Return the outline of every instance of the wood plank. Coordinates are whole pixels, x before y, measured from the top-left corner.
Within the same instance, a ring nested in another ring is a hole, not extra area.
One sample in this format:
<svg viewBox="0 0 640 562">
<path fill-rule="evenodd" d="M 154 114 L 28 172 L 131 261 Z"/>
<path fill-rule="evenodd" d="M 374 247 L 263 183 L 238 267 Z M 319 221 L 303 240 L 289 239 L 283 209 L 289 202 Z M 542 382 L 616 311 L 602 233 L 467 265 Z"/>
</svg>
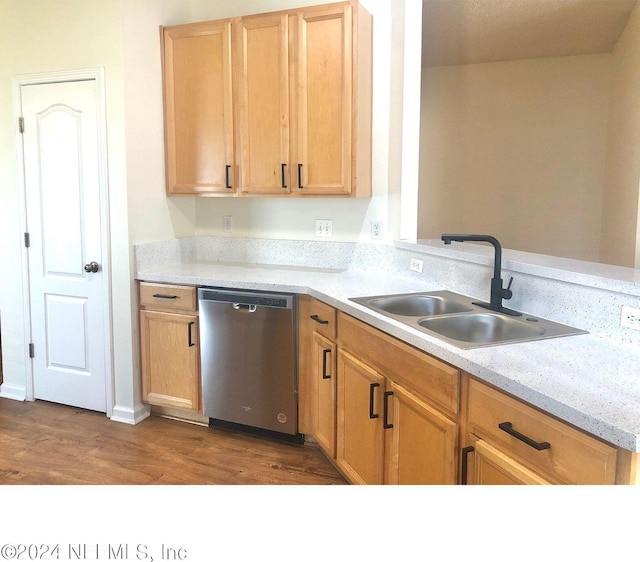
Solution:
<svg viewBox="0 0 640 562">
<path fill-rule="evenodd" d="M 4 399 L 0 404 L 0 485 L 17 484 L 33 485 L 40 484 L 100 485 L 185 484 L 189 485 L 230 484 L 248 485 L 253 484 L 345 484 L 344 480 L 317 447 L 284 443 L 216 428 L 209 428 L 153 416 L 134 426 L 113 422 L 100 413 L 44 402 L 21 402 Z"/>
</svg>

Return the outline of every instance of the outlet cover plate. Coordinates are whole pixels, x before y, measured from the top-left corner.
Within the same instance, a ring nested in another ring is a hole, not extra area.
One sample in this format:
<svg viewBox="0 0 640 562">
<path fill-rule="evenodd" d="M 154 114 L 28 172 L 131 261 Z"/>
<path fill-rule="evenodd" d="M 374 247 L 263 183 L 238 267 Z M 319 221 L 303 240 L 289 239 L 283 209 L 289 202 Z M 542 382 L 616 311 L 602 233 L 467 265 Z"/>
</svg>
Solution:
<svg viewBox="0 0 640 562">
<path fill-rule="evenodd" d="M 224 232 L 232 232 L 233 230 L 233 220 L 232 216 L 224 216 L 223 219 L 223 228 Z"/>
<path fill-rule="evenodd" d="M 640 331 L 640 309 L 631 307 L 623 304 L 621 315 L 621 326 Z"/>
<path fill-rule="evenodd" d="M 315 224 L 315 233 L 316 237 L 332 237 L 332 220 L 328 219 L 316 219 Z"/>
<path fill-rule="evenodd" d="M 383 220 L 371 220 L 371 239 L 381 239 L 383 236 Z"/>
</svg>

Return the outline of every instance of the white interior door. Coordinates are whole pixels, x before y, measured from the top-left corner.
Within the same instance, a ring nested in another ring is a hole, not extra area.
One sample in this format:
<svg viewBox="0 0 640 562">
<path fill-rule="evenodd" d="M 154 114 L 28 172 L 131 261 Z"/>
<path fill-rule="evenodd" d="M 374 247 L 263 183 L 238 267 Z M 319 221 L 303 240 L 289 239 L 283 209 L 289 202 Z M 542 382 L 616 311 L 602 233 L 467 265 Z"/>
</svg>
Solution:
<svg viewBox="0 0 640 562">
<path fill-rule="evenodd" d="M 100 148 L 98 125 L 98 100 L 96 79 L 65 82 L 22 85 L 20 89 L 23 121 L 23 149 L 27 220 L 30 242 L 28 253 L 33 355 L 34 398 L 105 412 L 107 373 L 105 357 L 109 338 L 104 322 L 103 283 L 107 283 L 100 264 L 102 253 L 102 226 L 100 206 L 101 181 Z"/>
</svg>

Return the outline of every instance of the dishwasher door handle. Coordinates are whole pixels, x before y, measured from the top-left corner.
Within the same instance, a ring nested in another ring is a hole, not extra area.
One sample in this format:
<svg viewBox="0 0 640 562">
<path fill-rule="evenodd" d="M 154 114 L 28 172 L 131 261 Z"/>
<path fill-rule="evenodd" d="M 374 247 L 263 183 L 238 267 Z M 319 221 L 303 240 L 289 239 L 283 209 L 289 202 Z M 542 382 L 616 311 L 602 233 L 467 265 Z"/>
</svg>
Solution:
<svg viewBox="0 0 640 562">
<path fill-rule="evenodd" d="M 245 311 L 251 313 L 256 312 L 257 308 L 257 305 L 253 304 L 232 303 L 232 307 L 236 310 L 241 311 Z"/>
</svg>

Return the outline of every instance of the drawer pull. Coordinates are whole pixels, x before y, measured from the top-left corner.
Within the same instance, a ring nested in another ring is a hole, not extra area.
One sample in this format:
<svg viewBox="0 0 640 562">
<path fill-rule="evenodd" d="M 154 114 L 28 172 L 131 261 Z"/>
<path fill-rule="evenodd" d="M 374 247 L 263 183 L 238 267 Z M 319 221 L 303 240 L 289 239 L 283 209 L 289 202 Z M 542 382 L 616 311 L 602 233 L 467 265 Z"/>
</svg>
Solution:
<svg viewBox="0 0 640 562">
<path fill-rule="evenodd" d="M 379 417 L 379 414 L 375 414 L 374 411 L 374 392 L 375 388 L 379 387 L 381 383 L 371 383 L 370 386 L 369 409 L 369 418 L 371 419 L 375 419 Z"/>
<path fill-rule="evenodd" d="M 503 431 L 532 447 L 537 450 L 543 450 L 550 449 L 551 444 L 547 442 L 537 442 L 523 434 L 514 429 L 513 428 L 512 423 L 507 421 L 498 424 L 499 429 Z"/>
<path fill-rule="evenodd" d="M 152 295 L 154 297 L 152 298 L 171 299 L 176 299 L 179 297 L 176 295 L 171 295 L 159 294 L 157 293 Z"/>
<path fill-rule="evenodd" d="M 384 398 L 383 429 L 390 429 L 394 427 L 394 425 L 388 422 L 389 406 L 389 397 L 395 393 L 392 391 L 385 391 L 384 394 Z"/>
<path fill-rule="evenodd" d="M 327 320 L 323 320 L 319 318 L 319 316 L 314 314 L 310 316 L 311 319 L 320 324 L 327 324 L 330 322 Z"/>
<path fill-rule="evenodd" d="M 287 188 L 286 179 L 286 163 L 282 163 L 281 166 L 281 186 L 284 190 L 285 189 Z"/>
<path fill-rule="evenodd" d="M 327 373 L 327 356 L 331 353 L 331 349 L 323 349 L 322 375 L 322 379 L 331 379 L 331 375 Z"/>
<path fill-rule="evenodd" d="M 474 446 L 467 446 L 462 449 L 461 454 L 462 452 L 461 469 L 461 485 L 467 485 L 468 479 L 468 455 L 474 451 Z"/>
<path fill-rule="evenodd" d="M 192 332 L 192 328 L 194 324 L 194 322 L 189 322 L 188 325 L 188 347 L 192 347 L 196 345 L 193 341 Z"/>
</svg>

